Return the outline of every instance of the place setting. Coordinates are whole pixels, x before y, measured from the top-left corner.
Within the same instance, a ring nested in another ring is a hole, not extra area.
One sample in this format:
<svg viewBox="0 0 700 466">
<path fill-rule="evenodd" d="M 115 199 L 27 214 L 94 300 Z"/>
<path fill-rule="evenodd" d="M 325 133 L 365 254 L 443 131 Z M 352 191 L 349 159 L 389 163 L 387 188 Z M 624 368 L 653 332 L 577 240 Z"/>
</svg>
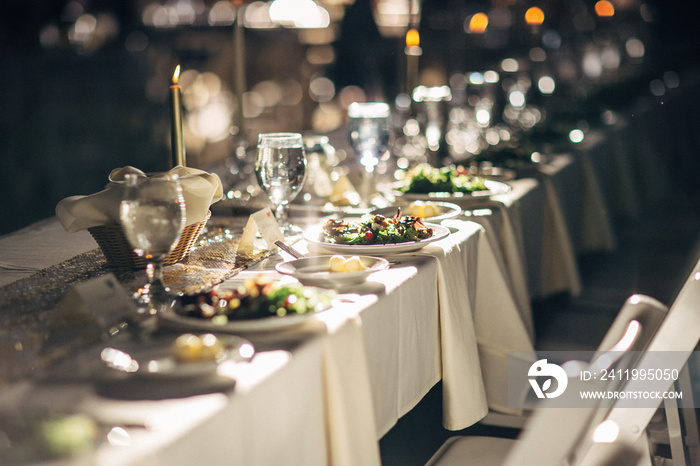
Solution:
<svg viewBox="0 0 700 466">
<path fill-rule="evenodd" d="M 452 200 L 467 201 L 472 198 L 476 200 L 494 195 L 509 193 L 512 188 L 504 182 L 486 178 L 472 173 L 469 168 L 459 165 L 440 167 L 436 168 L 428 164 L 419 164 L 405 172 L 401 180 L 394 185 L 397 191 L 397 195 L 408 200 Z"/>
</svg>

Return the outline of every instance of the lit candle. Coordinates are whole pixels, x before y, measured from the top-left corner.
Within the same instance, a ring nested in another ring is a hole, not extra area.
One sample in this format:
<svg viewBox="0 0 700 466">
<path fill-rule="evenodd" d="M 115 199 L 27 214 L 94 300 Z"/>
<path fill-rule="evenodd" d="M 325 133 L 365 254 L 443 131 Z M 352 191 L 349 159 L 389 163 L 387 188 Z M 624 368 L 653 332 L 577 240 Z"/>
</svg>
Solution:
<svg viewBox="0 0 700 466">
<path fill-rule="evenodd" d="M 476 70 L 481 68 L 483 64 L 483 37 L 488 26 L 489 20 L 488 16 L 482 12 L 477 12 L 469 18 L 467 40 L 467 51 L 466 58 L 468 66 L 473 70 Z"/>
<path fill-rule="evenodd" d="M 172 117 L 171 138 L 172 162 L 173 166 L 181 165 L 186 167 L 186 159 L 183 132 L 181 94 L 181 89 L 178 83 L 180 71 L 180 64 L 175 69 L 172 79 L 172 85 L 170 86 L 171 108 Z"/>
<path fill-rule="evenodd" d="M 242 4 L 242 0 L 233 0 L 236 13 L 234 28 L 234 91 L 238 98 L 236 114 L 236 126 L 238 126 L 238 144 L 244 143 L 246 139 L 244 124 L 243 105 L 244 94 L 247 86 L 246 82 L 245 67 L 245 32 L 243 22 L 244 18 L 245 8 Z"/>
<path fill-rule="evenodd" d="M 537 7 L 530 7 L 525 14 L 525 21 L 529 28 L 529 33 L 525 43 L 527 48 L 526 53 L 529 54 L 531 49 L 535 47 L 540 47 L 542 44 L 541 31 L 545 16 L 543 10 Z"/>
<path fill-rule="evenodd" d="M 420 38 L 419 33 L 416 29 L 412 28 L 408 30 L 406 37 L 406 45 L 405 49 L 406 61 L 406 70 L 407 74 L 406 79 L 406 91 L 408 95 L 412 95 L 413 91 L 418 83 L 419 65 L 418 61 L 422 51 L 420 47 Z"/>
</svg>

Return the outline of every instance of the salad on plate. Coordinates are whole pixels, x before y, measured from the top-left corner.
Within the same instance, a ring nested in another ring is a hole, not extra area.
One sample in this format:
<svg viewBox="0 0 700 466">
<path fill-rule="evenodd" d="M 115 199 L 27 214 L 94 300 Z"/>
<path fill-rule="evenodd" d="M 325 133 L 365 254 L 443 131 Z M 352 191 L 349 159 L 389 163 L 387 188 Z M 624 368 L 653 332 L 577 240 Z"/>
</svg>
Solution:
<svg viewBox="0 0 700 466">
<path fill-rule="evenodd" d="M 408 194 L 427 194 L 436 192 L 455 193 L 469 193 L 481 191 L 486 191 L 489 189 L 485 179 L 481 177 L 473 175 L 468 168 L 461 166 L 450 166 L 439 168 L 432 167 L 431 165 L 424 163 L 415 166 L 407 171 L 399 189 L 402 192 Z"/>
<path fill-rule="evenodd" d="M 330 308 L 333 294 L 295 284 L 282 284 L 261 278 L 247 280 L 240 286 L 234 289 L 220 289 L 216 288 L 210 291 L 192 295 L 183 296 L 181 309 L 177 312 L 181 316 L 199 318 L 207 320 L 216 325 L 225 325 L 229 323 L 264 319 L 270 317 L 281 317 L 297 315 L 308 315 Z"/>
<path fill-rule="evenodd" d="M 352 245 L 372 245 L 391 244 L 415 242 L 431 238 L 434 232 L 433 228 L 425 225 L 421 218 L 413 216 L 402 216 L 400 207 L 394 216 L 390 218 L 378 214 L 365 216 L 359 221 L 347 221 L 335 219 L 328 220 L 323 226 L 323 241 L 329 244 Z"/>
</svg>

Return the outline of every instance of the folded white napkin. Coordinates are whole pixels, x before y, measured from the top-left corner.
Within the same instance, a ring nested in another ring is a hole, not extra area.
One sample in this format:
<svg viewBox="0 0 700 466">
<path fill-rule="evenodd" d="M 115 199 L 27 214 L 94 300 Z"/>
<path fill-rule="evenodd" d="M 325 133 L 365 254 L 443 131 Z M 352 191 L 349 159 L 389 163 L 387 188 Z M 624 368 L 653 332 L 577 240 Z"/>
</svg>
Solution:
<svg viewBox="0 0 700 466">
<path fill-rule="evenodd" d="M 104 190 L 90 195 L 78 195 L 65 198 L 58 203 L 56 209 L 56 215 L 67 232 L 71 233 L 92 227 L 119 223 L 119 205 L 124 195 L 125 175 L 134 174 L 145 178 L 146 174 L 137 168 L 126 166 L 112 171 L 109 176 L 110 181 Z M 205 219 L 210 206 L 221 199 L 223 194 L 223 189 L 221 181 L 218 175 L 192 168 L 177 166 L 169 171 L 152 177 L 163 177 L 169 174 L 177 174 L 180 180 L 186 205 L 187 226 Z"/>
</svg>

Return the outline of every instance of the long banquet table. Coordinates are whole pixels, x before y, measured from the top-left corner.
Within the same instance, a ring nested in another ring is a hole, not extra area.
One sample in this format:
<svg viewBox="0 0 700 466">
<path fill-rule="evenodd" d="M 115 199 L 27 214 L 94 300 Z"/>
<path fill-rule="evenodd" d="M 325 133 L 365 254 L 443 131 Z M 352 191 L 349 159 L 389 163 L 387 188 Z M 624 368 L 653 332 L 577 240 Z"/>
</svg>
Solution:
<svg viewBox="0 0 700 466">
<path fill-rule="evenodd" d="M 152 400 L 115 399 L 94 389 L 94 373 L 97 357 L 94 348 L 86 350 L 56 368 L 13 385 L 0 396 L 0 407 L 46 409 L 85 413 L 106 427 L 125 429 L 121 441 L 109 440 L 96 451 L 97 464 L 186 464 L 206 457 L 212 464 L 233 460 L 245 464 L 378 464 L 378 441 L 403 415 L 410 411 L 437 382 L 442 380 L 444 426 L 455 431 L 478 422 L 489 409 L 507 413 L 507 352 L 533 350 L 535 339 L 530 299 L 565 290 L 576 294 L 580 289 L 571 234 L 576 228 L 564 214 L 562 204 L 580 202 L 581 192 L 572 189 L 568 198 L 564 189 L 572 186 L 561 178 L 578 176 L 574 157 L 561 155 L 543 169 L 541 177 L 511 181 L 512 192 L 483 201 L 462 201 L 463 215 L 443 222 L 452 234 L 416 252 L 387 257 L 394 263 L 389 270 L 373 274 L 365 285 L 341 291 L 342 302 L 292 331 L 247 335 L 259 350 L 251 363 L 227 364 L 221 376 L 236 383 L 215 393 L 197 394 L 176 399 Z M 56 219 L 49 219 L 0 239 L 0 284 L 5 285 L 93 249 L 96 245 L 86 232 L 66 234 Z M 262 273 L 286 281 L 273 270 L 274 263 L 290 258 L 284 252 L 267 257 L 221 284 L 225 288 Z M 309 252 L 303 240 L 294 247 Z"/>
<path fill-rule="evenodd" d="M 504 378 L 507 350 L 532 350 L 532 343 L 516 306 L 508 293 L 499 292 L 508 286 L 481 225 L 460 219 L 444 224 L 454 230 L 450 237 L 427 246 L 418 253 L 389 257 L 397 263 L 389 270 L 374 274 L 366 284 L 353 290 L 347 300 L 286 335 L 251 335 L 251 341 L 264 350 L 245 369 L 231 368 L 237 386 L 227 394 L 202 395 L 181 400 L 136 401 L 112 400 L 91 392 L 90 376 L 94 361 L 84 356 L 70 363 L 85 370 L 54 370 L 46 380 L 22 383 L 5 393 L 1 401 L 4 406 L 37 407 L 37 400 L 52 400 L 51 407 L 88 412 L 103 423 L 130 426 L 146 425 L 145 417 L 166 408 L 181 412 L 178 428 L 159 428 L 151 435 L 138 429 L 130 449 L 118 448 L 119 454 L 105 453 L 105 458 L 123 458 L 114 464 L 124 464 L 132 456 L 138 463 L 145 457 L 162 460 L 196 439 L 209 438 L 207 451 L 216 458 L 240 457 L 241 461 L 267 465 L 279 453 L 288 461 L 296 451 L 302 464 L 343 464 L 364 456 L 363 465 L 377 462 L 377 440 L 392 427 L 399 418 L 415 406 L 430 388 L 442 379 L 445 392 L 445 425 L 455 430 L 478 422 L 488 411 L 487 395 L 494 400 L 491 404 L 505 403 L 498 392 L 489 393 L 487 380 Z M 56 228 L 55 221 L 38 225 L 17 238 L 6 238 L 3 244 L 20 237 L 37 249 L 37 239 Z M 221 285 L 227 287 L 258 273 L 268 273 L 271 265 L 282 257 L 273 256 Z M 231 449 L 231 442 L 221 438 L 223 431 L 232 436 L 236 428 L 216 425 L 228 418 L 224 413 L 231 413 L 243 447 Z M 288 433 L 294 425 L 309 435 L 309 444 Z M 271 395 L 277 408 L 268 417 L 260 414 L 271 410 Z M 273 446 L 259 444 L 270 436 L 276 439 Z M 491 358 L 495 364 L 484 365 L 479 361 Z M 264 376 L 253 368 L 260 363 Z M 198 443 L 191 443 L 192 450 L 202 448 Z M 285 386 L 283 397 L 275 388 Z M 286 434 L 276 434 L 283 424 Z M 172 457 L 184 458 L 185 452 Z"/>
<path fill-rule="evenodd" d="M 576 294 L 582 289 L 576 263 L 577 254 L 615 249 L 614 219 L 639 215 L 640 206 L 674 191 L 666 162 L 678 154 L 686 156 L 684 128 L 662 116 L 688 117 L 686 128 L 700 127 L 692 97 L 700 82 L 695 74 L 688 84 L 662 98 L 648 96 L 635 103 L 630 114 L 611 126 L 590 131 L 583 142 L 553 156 L 528 177 L 510 182 L 512 192 L 480 202 L 462 201 L 463 214 L 444 223 L 453 233 L 415 253 L 391 256 L 391 269 L 373 274 L 363 286 L 339 291 L 342 298 L 333 308 L 288 331 L 247 335 L 258 350 L 251 362 L 224 362 L 215 377 L 196 383 L 161 384 L 146 397 L 141 386 L 122 385 L 118 394 L 95 382 L 99 348 L 132 338 L 126 333 L 85 346 L 47 368 L 35 363 L 43 356 L 40 328 L 52 322 L 21 315 L 17 327 L 0 326 L 0 418 L 10 413 L 37 415 L 81 413 L 98 422 L 102 436 L 95 450 L 84 457 L 55 464 L 139 465 L 144 464 L 306 464 L 380 464 L 378 440 L 438 382 L 442 381 L 444 426 L 457 430 L 479 421 L 489 409 L 509 413 L 506 396 L 506 358 L 510 350 L 531 350 L 536 342 L 530 300 L 561 292 Z M 91 253 L 97 247 L 86 231 L 67 234 L 55 218 L 51 218 L 0 238 L 0 322 L 22 302 L 7 298 L 11 293 L 42 295 L 32 288 L 37 276 L 50 281 L 55 267 L 75 266 L 72 260 Z M 220 284 L 227 288 L 262 273 L 286 281 L 272 270 L 275 263 L 290 257 L 283 253 L 270 255 Z M 307 245 L 302 241 L 294 245 L 306 253 Z M 76 275 L 76 283 L 95 277 Z M 19 368 L 25 376 L 11 378 Z"/>
<path fill-rule="evenodd" d="M 478 422 L 488 411 L 513 412 L 507 405 L 507 352 L 533 350 L 536 339 L 530 302 L 561 291 L 576 294 L 582 290 L 576 262 L 578 253 L 615 249 L 612 215 L 636 215 L 640 195 L 634 183 L 617 183 L 615 174 L 629 166 L 633 155 L 619 141 L 638 127 L 623 123 L 605 131 L 591 133 L 584 144 L 567 153 L 553 156 L 530 177 L 511 181 L 512 192 L 481 201 L 461 200 L 462 215 L 443 222 L 452 234 L 414 253 L 391 256 L 391 269 L 373 274 L 364 285 L 339 291 L 341 298 L 333 308 L 288 331 L 246 335 L 258 350 L 251 362 L 223 363 L 214 390 L 184 384 L 178 396 L 140 400 L 138 387 L 117 397 L 95 388 L 96 352 L 110 340 L 83 349 L 49 369 L 29 371 L 27 376 L 2 386 L 0 412 L 80 412 L 94 419 L 109 434 L 91 456 L 96 464 L 338 464 L 379 464 L 378 440 L 438 382 L 442 381 L 444 426 L 455 431 Z M 0 285 L 5 290 L 23 288 L 38 273 L 92 251 L 97 246 L 87 232 L 67 234 L 54 217 L 0 238 Z M 40 356 L 38 347 L 26 344 L 22 327 L 4 332 L 0 341 L 1 375 Z M 273 271 L 274 263 L 290 258 L 284 253 L 270 255 L 220 284 L 223 288 L 237 286 L 241 280 L 263 274 L 285 281 L 294 280 Z M 659 168 L 648 153 L 640 170 L 645 177 Z M 309 247 L 303 240 L 294 246 L 306 253 Z M 0 293 L 0 309 L 7 311 L 7 302 Z M 114 341 L 130 337 L 119 333 Z"/>
</svg>

